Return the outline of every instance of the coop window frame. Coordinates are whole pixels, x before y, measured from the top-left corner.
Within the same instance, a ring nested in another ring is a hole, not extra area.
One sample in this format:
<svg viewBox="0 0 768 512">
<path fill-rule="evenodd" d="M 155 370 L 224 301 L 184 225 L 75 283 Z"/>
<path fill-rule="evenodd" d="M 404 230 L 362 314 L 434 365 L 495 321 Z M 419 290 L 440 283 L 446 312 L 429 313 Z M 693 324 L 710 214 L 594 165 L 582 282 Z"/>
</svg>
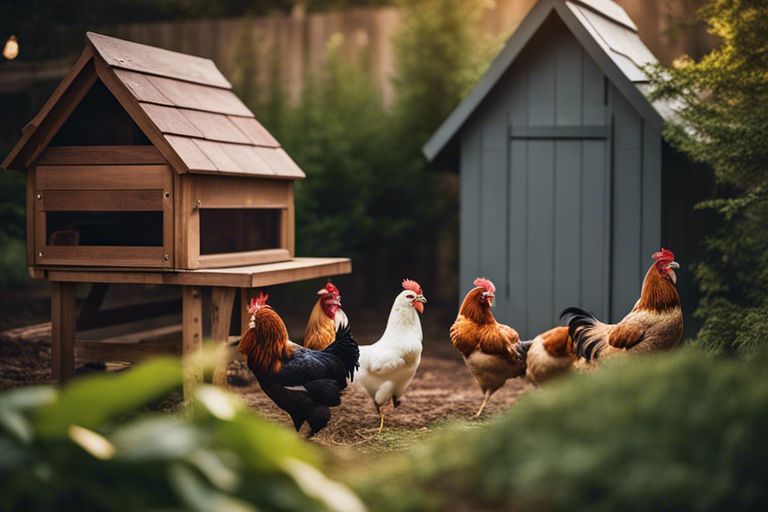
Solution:
<svg viewBox="0 0 768 512">
<path fill-rule="evenodd" d="M 173 186 L 172 171 L 168 165 L 46 165 L 37 165 L 34 174 L 34 246 L 33 257 L 35 266 L 70 266 L 160 268 L 173 268 L 174 262 L 173 245 L 174 235 Z M 49 245 L 47 238 L 47 213 L 55 211 L 87 212 L 92 211 L 159 211 L 162 216 L 162 246 L 81 245 Z"/>
</svg>

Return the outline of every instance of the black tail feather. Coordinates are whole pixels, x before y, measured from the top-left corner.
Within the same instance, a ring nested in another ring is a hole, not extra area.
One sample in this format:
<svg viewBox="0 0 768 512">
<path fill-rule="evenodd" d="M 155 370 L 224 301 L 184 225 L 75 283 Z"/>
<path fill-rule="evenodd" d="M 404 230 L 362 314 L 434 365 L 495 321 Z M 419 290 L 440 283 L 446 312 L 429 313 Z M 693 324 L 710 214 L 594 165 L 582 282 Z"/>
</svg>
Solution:
<svg viewBox="0 0 768 512">
<path fill-rule="evenodd" d="M 351 333 L 351 329 L 349 323 L 345 325 L 340 325 L 337 330 L 335 341 L 322 351 L 331 354 L 339 358 L 342 362 L 349 380 L 353 380 L 355 370 L 359 368 L 359 348 Z"/>
<path fill-rule="evenodd" d="M 576 307 L 569 307 L 562 311 L 560 315 L 560 320 L 568 324 L 569 331 L 569 335 L 573 341 L 576 355 L 589 361 L 593 359 L 597 359 L 602 349 L 602 340 L 591 337 L 591 327 L 600 322 L 597 318 L 591 311 Z"/>
<path fill-rule="evenodd" d="M 518 353 L 523 361 L 525 361 L 527 357 L 528 352 L 533 343 L 533 340 L 522 340 L 517 342 L 517 349 Z"/>
</svg>

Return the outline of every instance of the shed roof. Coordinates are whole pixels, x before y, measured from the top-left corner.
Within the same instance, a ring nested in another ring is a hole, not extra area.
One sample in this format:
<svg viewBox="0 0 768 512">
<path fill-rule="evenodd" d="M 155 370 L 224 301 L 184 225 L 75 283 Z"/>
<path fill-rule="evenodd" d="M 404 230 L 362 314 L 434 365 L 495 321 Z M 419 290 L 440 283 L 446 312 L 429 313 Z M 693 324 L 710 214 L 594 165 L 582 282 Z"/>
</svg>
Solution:
<svg viewBox="0 0 768 512">
<path fill-rule="evenodd" d="M 660 128 L 668 111 L 661 105 L 653 105 L 643 93 L 647 90 L 648 78 L 642 67 L 659 62 L 640 39 L 635 25 L 621 6 L 610 0 L 539 0 L 506 43 L 482 78 L 436 131 L 423 147 L 424 154 L 430 161 L 434 160 L 452 145 L 460 129 L 494 87 L 548 17 L 554 13 L 560 18 L 605 74 L 635 108 L 643 118 L 656 128 Z"/>
<path fill-rule="evenodd" d="M 292 179 L 303 178 L 304 174 L 267 130 L 256 120 L 254 114 L 232 91 L 232 86 L 211 60 L 88 32 L 86 36 L 86 47 L 81 56 L 42 109 L 22 131 L 22 137 L 3 163 L 3 168 L 25 169 L 34 161 L 80 100 L 64 101 L 92 69 L 141 129 L 178 172 L 211 173 Z"/>
</svg>

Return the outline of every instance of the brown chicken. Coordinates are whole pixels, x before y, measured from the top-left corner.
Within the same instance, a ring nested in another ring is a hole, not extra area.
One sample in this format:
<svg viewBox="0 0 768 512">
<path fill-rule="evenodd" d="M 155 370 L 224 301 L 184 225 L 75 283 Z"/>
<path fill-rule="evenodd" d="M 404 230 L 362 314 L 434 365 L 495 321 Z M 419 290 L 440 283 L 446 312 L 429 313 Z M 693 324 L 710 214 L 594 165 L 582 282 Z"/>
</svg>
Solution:
<svg viewBox="0 0 768 512">
<path fill-rule="evenodd" d="M 570 371 L 577 359 L 571 339 L 568 333 L 568 327 L 560 326 L 549 330 L 535 337 L 527 353 L 526 376 L 533 384 L 538 385 Z"/>
<path fill-rule="evenodd" d="M 683 334 L 683 318 L 679 295 L 676 285 L 676 275 L 674 271 L 680 268 L 671 250 L 663 249 L 652 255 L 654 262 L 648 270 L 643 283 L 640 297 L 631 311 L 618 324 L 606 324 L 599 321 L 591 312 L 575 307 L 568 308 L 562 312 L 561 319 L 567 320 L 570 335 L 574 343 L 576 355 L 590 363 L 610 355 L 625 352 L 647 353 L 675 348 L 680 342 Z"/>
<path fill-rule="evenodd" d="M 491 281 L 485 278 L 477 278 L 474 282 L 475 287 L 466 296 L 461 306 L 456 320 L 450 330 L 450 339 L 455 348 L 461 353 L 468 368 L 484 394 L 484 398 L 475 416 L 480 417 L 489 399 L 509 378 L 525 376 L 526 366 L 526 353 L 531 341 L 520 341 L 518 333 L 512 328 L 496 321 L 491 311 L 495 294 L 495 287 Z"/>
<path fill-rule="evenodd" d="M 341 296 L 338 288 L 329 281 L 322 289 L 317 292 L 318 299 L 310 315 L 304 335 L 304 347 L 314 350 L 323 350 L 335 340 L 337 329 L 347 325 L 348 320 L 341 307 Z"/>
</svg>

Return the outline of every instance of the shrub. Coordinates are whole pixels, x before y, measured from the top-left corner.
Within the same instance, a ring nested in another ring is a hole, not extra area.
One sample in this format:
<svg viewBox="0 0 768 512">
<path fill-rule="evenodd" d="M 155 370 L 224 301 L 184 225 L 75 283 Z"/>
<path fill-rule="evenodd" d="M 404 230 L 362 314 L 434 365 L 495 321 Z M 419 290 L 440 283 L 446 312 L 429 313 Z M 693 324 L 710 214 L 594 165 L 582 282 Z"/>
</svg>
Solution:
<svg viewBox="0 0 768 512">
<path fill-rule="evenodd" d="M 768 444 L 763 437 L 768 425 L 768 358 L 765 354 L 750 363 L 714 359 L 693 348 L 680 353 L 645 359 L 635 358 L 609 362 L 599 371 L 566 379 L 523 398 L 506 416 L 482 428 L 455 433 L 392 465 L 388 478 L 378 475 L 359 486 L 363 496 L 379 510 L 476 510 L 493 509 L 539 511 L 688 510 L 692 511 L 765 510 L 768 505 L 768 491 L 764 484 L 768 475 Z"/>
<path fill-rule="evenodd" d="M 118 375 L 105 375 L 78 379 L 59 392 L 51 386 L 22 388 L 0 393 L 0 510 L 183 510 L 244 512 L 258 509 L 289 511 L 324 510 L 362 510 L 359 501 L 346 489 L 324 477 L 314 466 L 317 454 L 292 433 L 263 421 L 244 407 L 237 398 L 213 386 L 200 386 L 195 393 L 196 400 L 184 413 L 148 413 L 146 407 L 163 399 L 180 385 L 181 371 L 178 360 L 158 359 Z"/>
<path fill-rule="evenodd" d="M 707 256 L 694 270 L 703 294 L 703 300 L 696 314 L 705 321 L 697 339 L 702 346 L 724 352 L 752 351 L 765 340 L 762 334 L 768 330 L 768 294 L 764 293 L 768 286 L 768 206 L 768 81 L 764 72 L 768 67 L 768 3 L 756 0 L 712 0 L 702 12 L 713 34 L 722 40 L 721 46 L 696 62 L 686 56 L 669 69 L 658 68 L 653 76 L 656 97 L 663 98 L 675 106 L 676 116 L 666 129 L 666 136 L 675 145 L 694 159 L 712 166 L 719 188 L 719 198 L 701 206 L 717 209 L 724 217 L 723 227 L 707 241 Z"/>
</svg>

